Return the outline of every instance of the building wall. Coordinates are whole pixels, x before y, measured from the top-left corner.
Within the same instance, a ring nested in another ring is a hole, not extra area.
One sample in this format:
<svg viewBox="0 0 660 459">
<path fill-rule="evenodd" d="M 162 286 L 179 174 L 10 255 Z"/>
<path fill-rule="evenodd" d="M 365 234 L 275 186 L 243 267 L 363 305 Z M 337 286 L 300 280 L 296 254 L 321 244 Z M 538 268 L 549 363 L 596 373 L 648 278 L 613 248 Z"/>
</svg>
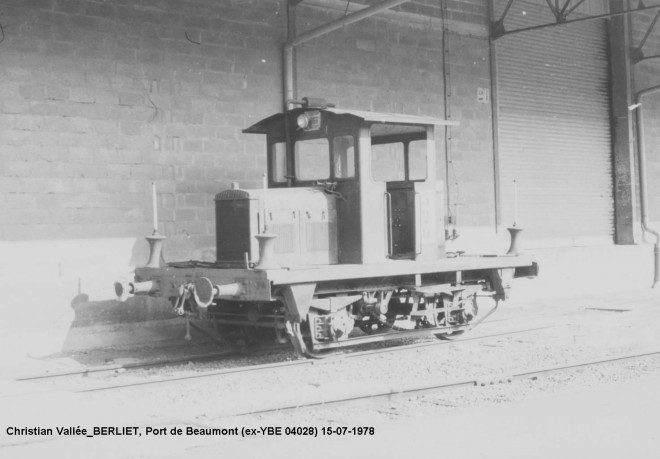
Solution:
<svg viewBox="0 0 660 459">
<path fill-rule="evenodd" d="M 212 244 L 212 195 L 235 179 L 255 182 L 264 165 L 259 140 L 242 135 L 239 131 L 252 121 L 279 108 L 279 44 L 284 34 L 280 1 L 225 2 L 197 1 L 114 2 L 75 0 L 42 0 L 29 2 L 7 1 L 0 6 L 5 37 L 0 54 L 0 144 L 3 150 L 0 203 L 5 217 L 0 228 L 1 239 L 12 240 L 114 237 L 144 235 L 152 226 L 150 183 L 158 185 L 160 230 L 167 235 L 191 235 L 199 244 Z"/>
<path fill-rule="evenodd" d="M 188 240 L 181 247 L 213 248 L 213 195 L 235 179 L 245 186 L 256 186 L 265 167 L 262 138 L 241 134 L 241 129 L 281 108 L 280 45 L 286 35 L 284 1 L 134 1 L 42 0 L 29 2 L 10 0 L 1 5 L 5 37 L 0 55 L 0 144 L 2 148 L 0 206 L 5 216 L 0 227 L 0 240 L 18 240 L 132 237 L 148 233 L 152 227 L 151 181 L 157 186 L 159 231 L 167 236 Z M 427 7 L 416 3 L 341 30 L 300 47 L 298 61 L 299 94 L 324 96 L 345 107 L 444 116 L 444 100 L 441 10 L 434 1 Z M 481 199 L 467 200 L 468 195 L 490 193 L 492 170 L 489 105 L 475 103 L 477 87 L 489 88 L 485 9 L 483 2 L 449 2 L 447 44 L 451 116 L 463 123 L 451 138 L 452 186 L 462 185 L 460 202 L 467 226 L 492 224 L 492 210 Z M 299 10 L 299 31 L 342 16 L 345 2 L 313 2 Z M 190 255 L 183 249 L 171 253 L 174 259 Z M 351 9 L 365 6 L 352 2 Z"/>
</svg>

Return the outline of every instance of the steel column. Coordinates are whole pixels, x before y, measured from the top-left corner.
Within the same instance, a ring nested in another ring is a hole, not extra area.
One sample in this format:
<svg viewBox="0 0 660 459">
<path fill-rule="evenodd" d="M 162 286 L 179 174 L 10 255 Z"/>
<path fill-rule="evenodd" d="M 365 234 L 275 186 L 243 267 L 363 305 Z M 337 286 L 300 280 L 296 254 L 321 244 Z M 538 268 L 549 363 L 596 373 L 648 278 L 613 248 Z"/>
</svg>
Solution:
<svg viewBox="0 0 660 459">
<path fill-rule="evenodd" d="M 634 244 L 635 200 L 634 158 L 632 118 L 629 108 L 632 104 L 629 24 L 626 16 L 616 16 L 611 19 L 609 25 L 610 67 L 611 78 L 610 85 L 612 120 L 612 140 L 614 187 L 613 193 L 614 201 L 614 220 L 615 232 L 614 236 L 616 244 Z M 619 0 L 610 0 L 610 11 L 615 12 L 620 11 L 623 6 Z"/>
<path fill-rule="evenodd" d="M 496 65 L 496 51 L 492 30 L 488 37 L 489 52 L 490 74 L 491 103 L 492 123 L 493 157 L 494 187 L 494 218 L 495 230 L 498 234 L 501 221 L 501 201 L 500 178 L 499 139 L 499 110 L 498 89 Z M 496 22 L 494 19 L 495 14 L 493 0 L 488 1 L 488 10 L 489 18 L 492 27 Z M 508 2 L 503 17 L 505 16 L 511 6 L 512 0 Z"/>
</svg>

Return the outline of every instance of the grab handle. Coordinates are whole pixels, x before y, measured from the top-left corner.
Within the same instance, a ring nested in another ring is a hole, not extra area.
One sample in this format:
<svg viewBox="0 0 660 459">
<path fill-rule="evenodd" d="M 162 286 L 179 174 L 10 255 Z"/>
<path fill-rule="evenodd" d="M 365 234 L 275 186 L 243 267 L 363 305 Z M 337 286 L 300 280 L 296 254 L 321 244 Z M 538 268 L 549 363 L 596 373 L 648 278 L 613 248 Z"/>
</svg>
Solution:
<svg viewBox="0 0 660 459">
<path fill-rule="evenodd" d="M 417 255 L 421 254 L 422 250 L 421 246 L 422 230 L 422 201 L 420 192 L 415 192 L 414 199 L 415 197 L 415 204 L 414 208 L 415 214 L 415 254 Z"/>
<path fill-rule="evenodd" d="M 393 248 L 392 225 L 392 213 L 391 194 L 388 192 L 384 192 L 384 198 L 386 211 L 385 220 L 385 226 L 387 242 L 387 248 L 388 254 L 390 257 L 393 253 Z"/>
</svg>

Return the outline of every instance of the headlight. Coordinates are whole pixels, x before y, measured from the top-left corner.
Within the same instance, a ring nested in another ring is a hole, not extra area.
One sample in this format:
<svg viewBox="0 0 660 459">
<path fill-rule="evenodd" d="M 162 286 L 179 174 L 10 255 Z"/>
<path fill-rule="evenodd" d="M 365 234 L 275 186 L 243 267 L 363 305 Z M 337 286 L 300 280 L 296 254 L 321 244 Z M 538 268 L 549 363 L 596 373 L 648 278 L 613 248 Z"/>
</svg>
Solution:
<svg viewBox="0 0 660 459">
<path fill-rule="evenodd" d="M 302 114 L 297 117 L 297 124 L 300 129 L 305 129 L 309 126 L 310 122 L 309 118 L 306 114 Z"/>
</svg>

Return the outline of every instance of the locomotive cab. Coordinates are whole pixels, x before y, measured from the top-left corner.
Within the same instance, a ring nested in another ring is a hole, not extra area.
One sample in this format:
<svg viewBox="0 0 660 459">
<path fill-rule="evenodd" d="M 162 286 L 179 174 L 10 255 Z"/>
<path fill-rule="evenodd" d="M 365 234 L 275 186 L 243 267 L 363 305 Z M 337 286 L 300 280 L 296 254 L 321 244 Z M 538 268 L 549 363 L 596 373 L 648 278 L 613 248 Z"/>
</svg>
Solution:
<svg viewBox="0 0 660 459">
<path fill-rule="evenodd" d="M 379 263 L 389 259 L 428 260 L 436 259 L 444 254 L 444 241 L 442 184 L 436 177 L 435 126 L 456 123 L 428 117 L 338 109 L 319 101 L 269 117 L 244 130 L 248 133 L 266 134 L 268 167 L 266 207 L 276 205 L 278 193 L 289 189 L 287 200 L 292 212 L 264 212 L 264 226 L 279 236 L 280 231 L 286 236 L 291 232 L 273 219 L 273 215 L 289 215 L 291 219 L 298 210 L 301 224 L 310 211 L 296 208 L 295 202 L 305 195 L 304 190 L 322 192 L 328 201 L 328 230 L 316 225 L 316 233 L 330 240 L 320 245 L 331 252 L 322 260 L 323 264 Z M 305 256 L 303 247 L 296 247 L 300 264 L 314 264 L 313 257 Z M 285 245 L 281 240 L 276 254 L 288 261 Z M 301 240 L 302 233 L 307 233 L 306 240 L 313 236 L 301 229 L 293 240 Z M 218 260 L 223 257 L 218 234 Z"/>
</svg>

